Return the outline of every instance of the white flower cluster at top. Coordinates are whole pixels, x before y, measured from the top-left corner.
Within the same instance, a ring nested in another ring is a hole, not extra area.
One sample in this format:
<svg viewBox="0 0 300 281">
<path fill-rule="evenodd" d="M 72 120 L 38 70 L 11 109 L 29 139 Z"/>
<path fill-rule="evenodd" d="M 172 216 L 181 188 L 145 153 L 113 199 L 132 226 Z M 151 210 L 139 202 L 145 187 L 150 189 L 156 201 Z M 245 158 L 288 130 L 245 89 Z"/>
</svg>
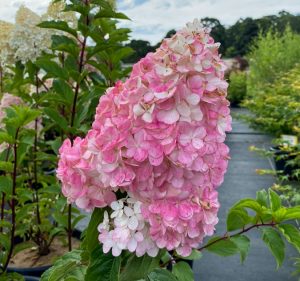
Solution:
<svg viewBox="0 0 300 281">
<path fill-rule="evenodd" d="M 71 27 L 76 28 L 76 15 L 72 12 L 62 12 L 64 4 L 63 2 L 59 2 L 50 4 L 47 11 L 44 15 L 40 16 L 29 9 L 22 5 L 16 13 L 15 24 L 8 23 L 0 20 L 0 62 L 2 66 L 11 64 L 19 60 L 24 63 L 30 60 L 34 61 L 44 52 L 48 52 L 51 44 L 51 35 L 60 33 L 60 32 L 53 30 L 38 27 L 37 25 L 43 21 L 52 20 L 62 20 L 68 22 Z"/>
</svg>

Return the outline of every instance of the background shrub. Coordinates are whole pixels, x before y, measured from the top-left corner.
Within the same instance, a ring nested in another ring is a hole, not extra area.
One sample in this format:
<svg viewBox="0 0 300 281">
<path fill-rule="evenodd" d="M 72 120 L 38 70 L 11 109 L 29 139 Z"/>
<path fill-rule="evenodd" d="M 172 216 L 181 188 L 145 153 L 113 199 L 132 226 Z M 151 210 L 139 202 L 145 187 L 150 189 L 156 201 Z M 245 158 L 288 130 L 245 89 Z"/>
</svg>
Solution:
<svg viewBox="0 0 300 281">
<path fill-rule="evenodd" d="M 238 105 L 243 101 L 246 96 L 247 87 L 246 83 L 247 75 L 246 77 L 246 72 L 236 71 L 238 72 L 231 72 L 229 78 L 228 98 L 231 103 L 231 105 Z"/>
<path fill-rule="evenodd" d="M 250 116 L 244 116 L 245 119 L 249 121 L 252 126 L 268 133 L 278 136 L 282 134 L 296 134 L 300 124 L 300 66 L 298 63 L 295 67 L 273 83 L 263 89 L 261 89 L 259 93 L 249 98 L 243 103 L 254 115 Z"/>
<path fill-rule="evenodd" d="M 265 89 L 277 79 L 283 75 L 293 67 L 296 63 L 300 61 L 300 35 L 293 33 L 288 27 L 283 34 L 271 31 L 271 30 L 264 35 L 260 34 L 258 38 L 254 43 L 248 56 L 250 72 L 247 81 L 247 85 L 248 95 L 258 95 L 262 90 L 265 94 Z"/>
</svg>

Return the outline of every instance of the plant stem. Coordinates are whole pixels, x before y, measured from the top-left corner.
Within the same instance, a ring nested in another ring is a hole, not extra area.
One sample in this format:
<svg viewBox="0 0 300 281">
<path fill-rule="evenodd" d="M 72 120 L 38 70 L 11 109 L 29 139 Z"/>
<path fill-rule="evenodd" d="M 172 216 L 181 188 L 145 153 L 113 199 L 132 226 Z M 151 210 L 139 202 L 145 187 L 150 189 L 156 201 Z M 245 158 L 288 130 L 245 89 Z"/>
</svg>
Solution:
<svg viewBox="0 0 300 281">
<path fill-rule="evenodd" d="M 244 228 L 244 229 L 232 235 L 228 235 L 228 233 L 226 233 L 221 237 L 220 238 L 205 245 L 197 249 L 200 251 L 204 250 L 205 249 L 222 240 L 231 239 L 229 238 L 235 237 L 242 234 L 247 232 L 253 229 L 254 228 L 264 227 L 268 227 L 269 226 L 273 227 L 277 224 L 274 222 L 270 222 L 272 223 L 258 223 L 248 227 L 249 228 Z"/>
<path fill-rule="evenodd" d="M 39 226 L 41 224 L 41 220 L 39 206 L 38 186 L 37 167 L 37 154 L 38 136 L 38 120 L 36 117 L 35 122 L 35 128 L 34 145 L 33 149 L 34 155 L 34 169 L 33 171 L 34 175 L 35 193 L 35 198 L 37 217 L 37 222 Z M 38 70 L 36 73 L 36 94 L 38 97 L 39 93 L 39 85 Z"/>
<path fill-rule="evenodd" d="M 10 236 L 10 246 L 6 261 L 3 267 L 3 271 L 6 271 L 7 268 L 10 260 L 11 259 L 14 247 L 14 240 L 16 225 L 16 188 L 17 168 L 17 162 L 18 158 L 17 153 L 17 143 L 19 131 L 19 127 L 16 132 L 15 138 L 15 142 L 13 146 L 14 156 L 14 162 L 13 169 L 12 182 L 13 180 L 12 187 L 12 196 L 11 207 L 12 213 L 11 222 L 12 226 Z"/>
<path fill-rule="evenodd" d="M 76 114 L 76 108 L 80 87 L 80 77 L 78 77 L 75 88 L 73 103 L 71 114 L 70 128 L 71 126 L 71 129 L 74 125 L 75 118 Z M 71 222 L 72 216 L 72 206 L 73 205 L 69 204 L 68 209 L 68 247 L 70 252 L 72 249 L 72 239 L 71 241 L 72 235 L 72 220 Z M 87 41 L 87 36 L 84 36 L 84 39 L 82 43 L 81 48 L 78 67 L 79 76 L 80 76 L 83 70 L 84 66 L 84 57 Z M 87 15 L 86 20 L 86 26 L 89 26 L 89 15 Z M 75 135 L 71 134 L 70 139 L 72 144 L 73 144 L 74 136 Z M 84 2 L 86 6 L 88 6 L 90 1 L 86 0 Z"/>
<path fill-rule="evenodd" d="M 4 216 L 5 200 L 6 194 L 3 192 L 2 191 L 1 206 L 1 213 L 0 220 L 2 221 L 4 220 Z M 7 149 L 7 151 L 5 161 L 6 163 L 8 160 L 11 147 L 9 146 Z M 2 233 L 3 229 L 1 225 L 0 229 L 0 233 Z M 5 173 L 4 174 L 5 176 Z"/>
</svg>

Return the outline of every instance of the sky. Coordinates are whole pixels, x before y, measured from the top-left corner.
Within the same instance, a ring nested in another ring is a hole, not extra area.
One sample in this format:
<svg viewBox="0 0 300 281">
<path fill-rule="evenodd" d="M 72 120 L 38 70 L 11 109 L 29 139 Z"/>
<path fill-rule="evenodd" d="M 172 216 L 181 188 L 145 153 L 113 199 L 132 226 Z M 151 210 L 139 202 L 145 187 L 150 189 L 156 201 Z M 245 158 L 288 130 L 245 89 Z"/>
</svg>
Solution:
<svg viewBox="0 0 300 281">
<path fill-rule="evenodd" d="M 221 23 L 227 26 L 233 24 L 240 18 L 250 17 L 257 18 L 267 15 L 274 14 L 284 10 L 294 14 L 300 14 L 300 0 L 118 0 L 117 3 L 118 10 L 125 13 L 132 20 L 121 23 L 122 26 L 130 27 L 133 31 L 131 37 L 135 39 L 142 39 L 147 40 L 154 44 L 161 40 L 170 29 L 178 29 L 185 25 L 186 22 L 191 21 L 195 18 L 212 17 L 219 19 Z M 0 0 L 0 20 L 4 20 L 14 22 L 14 15 L 19 6 L 23 4 L 38 14 L 42 14 L 45 10 L 50 0 Z"/>
</svg>

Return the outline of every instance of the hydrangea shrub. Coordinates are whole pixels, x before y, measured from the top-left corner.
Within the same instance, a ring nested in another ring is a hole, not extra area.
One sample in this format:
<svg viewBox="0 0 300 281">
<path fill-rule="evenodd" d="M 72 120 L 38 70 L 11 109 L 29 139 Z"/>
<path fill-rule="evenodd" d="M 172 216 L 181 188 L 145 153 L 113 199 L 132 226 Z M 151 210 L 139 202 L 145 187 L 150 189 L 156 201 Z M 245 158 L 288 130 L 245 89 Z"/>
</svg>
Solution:
<svg viewBox="0 0 300 281">
<path fill-rule="evenodd" d="M 226 170 L 229 157 L 229 149 L 224 143 L 226 132 L 231 130 L 231 119 L 227 95 L 227 83 L 224 79 L 225 65 L 218 53 L 219 43 L 215 43 L 209 33 L 209 29 L 203 27 L 199 21 L 195 21 L 176 33 L 172 38 L 165 39 L 155 53 L 150 53 L 133 66 L 132 74 L 125 82 L 119 81 L 100 98 L 92 128 L 84 138 L 77 138 L 73 141 L 66 139 L 61 147 L 57 175 L 62 183 L 62 191 L 70 203 L 75 203 L 78 207 L 89 211 L 95 208 L 106 208 L 103 222 L 99 226 L 99 240 L 103 245 L 103 252 L 112 251 L 114 256 L 120 255 L 123 250 L 129 250 L 139 256 L 146 254 L 155 257 L 160 249 L 175 250 L 182 256 L 188 256 L 202 241 L 205 236 L 213 235 L 218 219 L 217 215 L 219 207 L 217 188 L 221 185 Z"/>
</svg>

